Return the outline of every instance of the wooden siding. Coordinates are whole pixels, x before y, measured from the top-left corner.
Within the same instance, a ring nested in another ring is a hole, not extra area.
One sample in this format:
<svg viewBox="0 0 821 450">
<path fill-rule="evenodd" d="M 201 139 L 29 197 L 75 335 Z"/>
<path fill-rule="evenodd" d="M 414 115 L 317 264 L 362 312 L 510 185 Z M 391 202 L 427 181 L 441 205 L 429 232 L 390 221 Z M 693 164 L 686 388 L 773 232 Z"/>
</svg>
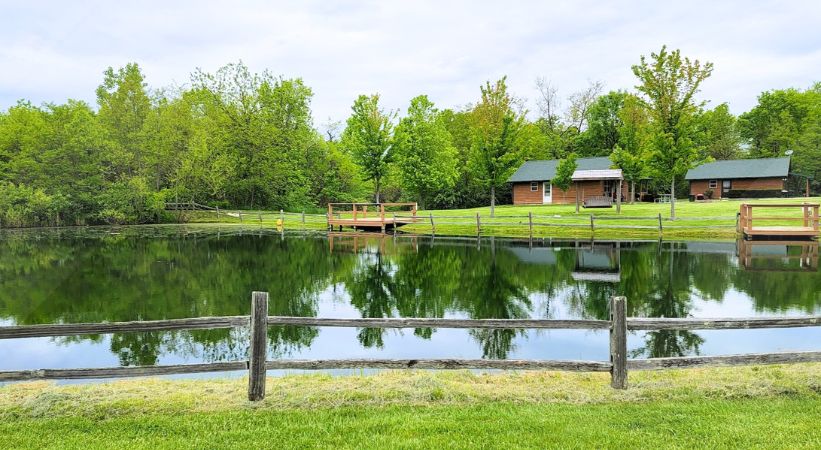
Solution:
<svg viewBox="0 0 821 450">
<path fill-rule="evenodd" d="M 784 182 L 782 178 L 774 177 L 770 178 L 759 178 L 731 179 L 731 190 L 780 190 L 784 189 Z M 692 180 L 690 183 L 690 195 L 704 194 L 709 188 L 709 180 Z M 716 188 L 713 188 L 713 199 L 718 199 L 722 198 L 722 184 L 724 180 L 718 178 Z"/>
<path fill-rule="evenodd" d="M 543 204 L 543 183 L 538 181 L 538 189 L 535 191 L 531 191 L 531 182 L 524 182 L 522 183 L 513 183 L 513 201 L 514 205 L 537 204 Z"/>
<path fill-rule="evenodd" d="M 580 202 L 586 198 L 596 196 L 602 196 L 604 193 L 604 183 L 601 179 L 600 180 L 586 181 L 571 184 L 566 192 L 553 186 L 552 197 L 552 204 L 574 204 L 576 200 L 576 185 L 580 191 Z M 530 182 L 524 183 L 513 183 L 513 205 L 539 204 L 543 204 L 543 182 L 539 182 L 538 189 L 536 192 L 530 190 Z M 629 199 L 629 187 L 627 182 L 623 182 L 622 187 L 622 194 L 627 202 Z"/>
</svg>

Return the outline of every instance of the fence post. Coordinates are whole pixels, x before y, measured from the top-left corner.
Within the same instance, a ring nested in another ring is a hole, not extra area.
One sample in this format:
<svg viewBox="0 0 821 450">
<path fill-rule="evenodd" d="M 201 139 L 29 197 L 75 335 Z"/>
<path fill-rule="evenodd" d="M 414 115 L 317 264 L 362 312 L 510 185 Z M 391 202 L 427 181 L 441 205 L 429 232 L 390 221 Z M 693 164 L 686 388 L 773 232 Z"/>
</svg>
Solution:
<svg viewBox="0 0 821 450">
<path fill-rule="evenodd" d="M 301 216 L 301 220 L 302 228 L 304 231 L 305 227 L 305 211 L 303 209 Z"/>
<path fill-rule="evenodd" d="M 626 312 L 626 301 L 625 297 L 614 297 L 611 299 L 610 316 L 611 323 L 610 334 L 610 360 L 612 365 L 611 372 L 611 387 L 615 389 L 627 389 L 627 369 L 626 365 L 627 361 Z"/>
<path fill-rule="evenodd" d="M 258 214 L 258 219 L 261 224 L 262 222 L 262 215 L 260 211 Z"/>
<path fill-rule="evenodd" d="M 218 205 L 216 208 L 216 215 L 218 219 L 220 215 L 220 211 Z"/>
<path fill-rule="evenodd" d="M 662 217 L 661 213 L 659 213 L 658 216 L 659 234 L 660 239 L 663 235 L 663 232 Z"/>
<path fill-rule="evenodd" d="M 267 334 L 268 296 L 268 292 L 262 292 L 254 291 L 252 294 L 252 310 L 250 323 L 251 329 L 250 340 L 248 400 L 253 401 L 259 401 L 265 398 L 265 383 L 266 371 L 265 366 L 267 351 Z"/>
<path fill-rule="evenodd" d="M 591 234 L 594 234 L 594 216 L 591 212 L 590 217 L 590 222 Z"/>
<path fill-rule="evenodd" d="M 533 237 L 533 223 L 532 212 L 531 210 L 528 214 L 529 222 L 529 237 L 531 241 Z"/>
<path fill-rule="evenodd" d="M 242 214 L 241 212 L 238 212 L 238 216 L 241 224 L 243 223 Z"/>
<path fill-rule="evenodd" d="M 477 211 L 476 217 L 477 233 L 477 237 L 480 236 L 481 227 L 480 222 L 480 215 Z"/>
<path fill-rule="evenodd" d="M 430 213 L 429 218 L 430 216 L 430 221 L 432 229 L 432 234 L 435 235 L 436 233 L 435 225 L 434 220 L 432 213 Z"/>
</svg>

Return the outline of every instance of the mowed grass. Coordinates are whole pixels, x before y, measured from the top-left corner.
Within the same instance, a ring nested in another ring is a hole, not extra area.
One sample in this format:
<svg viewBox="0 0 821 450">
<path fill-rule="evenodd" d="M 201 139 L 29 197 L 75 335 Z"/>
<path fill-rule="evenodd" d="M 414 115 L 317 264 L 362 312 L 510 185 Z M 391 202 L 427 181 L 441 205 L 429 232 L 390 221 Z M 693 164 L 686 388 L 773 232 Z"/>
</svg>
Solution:
<svg viewBox="0 0 821 450">
<path fill-rule="evenodd" d="M 551 372 L 482 373 L 468 372 L 387 372 L 360 376 L 294 375 L 269 379 L 266 401 L 251 404 L 245 400 L 245 380 L 133 380 L 94 384 L 60 386 L 49 383 L 25 383 L 0 387 L 0 448 L 549 448 L 819 448 L 821 441 L 821 364 L 798 364 L 785 366 L 697 369 L 630 373 L 630 389 L 621 392 L 608 388 L 608 374 L 574 374 Z"/>
<path fill-rule="evenodd" d="M 670 220 L 670 204 L 643 203 L 623 204 L 621 213 L 617 213 L 615 208 L 580 209 L 579 213 L 575 213 L 575 205 L 501 205 L 496 207 L 495 218 L 490 218 L 490 207 L 452 210 L 420 210 L 417 214 L 418 223 L 401 227 L 401 232 L 417 234 L 430 234 L 434 231 L 429 220 L 433 215 L 436 235 L 465 236 L 477 236 L 476 214 L 480 216 L 480 234 L 484 236 L 526 237 L 530 235 L 528 214 L 533 214 L 533 237 L 604 238 L 659 238 L 659 214 L 662 219 L 662 236 L 666 239 L 734 239 L 736 235 L 736 216 L 742 203 L 762 204 L 783 203 L 795 204 L 821 202 L 821 197 L 810 198 L 731 200 L 701 202 L 677 201 L 676 206 L 676 220 Z M 303 224 L 301 214 L 285 214 L 283 223 L 286 230 L 326 230 L 327 223 L 324 215 L 307 215 Z M 276 227 L 280 212 L 246 211 L 243 215 L 243 226 Z M 199 213 L 191 217 L 192 222 L 218 222 L 237 225 L 241 222 L 237 217 L 223 216 L 219 219 L 212 213 Z M 802 208 L 756 210 L 755 215 L 802 218 Z M 755 225 L 764 226 L 803 225 L 801 221 L 759 221 Z M 396 211 L 397 216 L 408 216 L 408 211 Z M 592 231 L 590 225 L 591 213 L 594 217 Z M 369 217 L 377 213 L 370 211 Z"/>
</svg>

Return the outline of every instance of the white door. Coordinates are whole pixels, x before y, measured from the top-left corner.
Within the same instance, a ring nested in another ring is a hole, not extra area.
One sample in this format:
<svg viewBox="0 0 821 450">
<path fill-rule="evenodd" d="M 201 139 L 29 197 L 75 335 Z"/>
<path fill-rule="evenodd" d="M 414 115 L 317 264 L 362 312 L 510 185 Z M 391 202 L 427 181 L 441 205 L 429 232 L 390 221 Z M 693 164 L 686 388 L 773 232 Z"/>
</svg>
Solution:
<svg viewBox="0 0 821 450">
<path fill-rule="evenodd" d="M 552 192 L 551 183 L 548 181 L 543 183 L 543 202 L 544 204 L 548 204 L 552 203 Z"/>
</svg>

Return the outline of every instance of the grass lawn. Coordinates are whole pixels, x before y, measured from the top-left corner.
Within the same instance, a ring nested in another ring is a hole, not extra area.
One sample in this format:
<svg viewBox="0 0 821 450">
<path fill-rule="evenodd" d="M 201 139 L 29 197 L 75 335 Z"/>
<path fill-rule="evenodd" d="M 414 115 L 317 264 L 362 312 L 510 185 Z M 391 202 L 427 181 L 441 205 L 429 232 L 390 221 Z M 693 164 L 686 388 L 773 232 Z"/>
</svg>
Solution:
<svg viewBox="0 0 821 450">
<path fill-rule="evenodd" d="M 480 214 L 481 234 L 487 236 L 525 237 L 529 235 L 529 213 L 533 215 L 534 237 L 607 238 L 659 238 L 659 214 L 662 218 L 663 238 L 668 239 L 736 239 L 736 217 L 741 203 L 821 203 L 821 198 L 808 198 L 747 200 L 728 200 L 705 202 L 680 201 L 676 203 L 676 221 L 670 220 L 670 205 L 649 203 L 623 204 L 621 214 L 617 214 L 615 208 L 581 209 L 579 214 L 575 214 L 575 205 L 540 205 L 516 206 L 508 205 L 496 206 L 496 218 L 490 218 L 490 207 L 454 210 L 418 211 L 419 223 L 402 227 L 401 231 L 409 233 L 430 234 L 432 230 L 429 217 L 433 214 L 437 235 L 476 236 L 476 214 Z M 308 215 L 304 225 L 299 214 L 285 215 L 284 225 L 286 229 L 324 230 L 328 227 L 323 215 Z M 275 228 L 279 212 L 248 211 L 243 213 L 243 224 Z M 226 217 L 216 218 L 213 213 L 197 213 L 190 219 L 194 222 L 214 222 L 240 224 L 238 217 Z M 758 214 L 801 218 L 801 210 L 797 208 L 770 210 Z M 768 221 L 756 221 L 756 225 L 800 225 L 800 222 Z M 594 232 L 590 228 L 590 214 L 594 215 Z"/>
<path fill-rule="evenodd" d="M 269 379 L 267 399 L 254 405 L 244 400 L 244 380 L 134 380 L 82 385 L 56 385 L 49 383 L 24 383 L 0 387 L 0 448 L 482 448 L 726 448 L 819 448 L 821 441 L 821 363 L 780 366 L 675 370 L 630 373 L 631 389 L 618 392 L 607 387 L 608 374 L 574 374 L 550 372 L 526 372 L 483 374 L 471 372 L 387 372 L 360 376 L 296 375 Z"/>
</svg>

